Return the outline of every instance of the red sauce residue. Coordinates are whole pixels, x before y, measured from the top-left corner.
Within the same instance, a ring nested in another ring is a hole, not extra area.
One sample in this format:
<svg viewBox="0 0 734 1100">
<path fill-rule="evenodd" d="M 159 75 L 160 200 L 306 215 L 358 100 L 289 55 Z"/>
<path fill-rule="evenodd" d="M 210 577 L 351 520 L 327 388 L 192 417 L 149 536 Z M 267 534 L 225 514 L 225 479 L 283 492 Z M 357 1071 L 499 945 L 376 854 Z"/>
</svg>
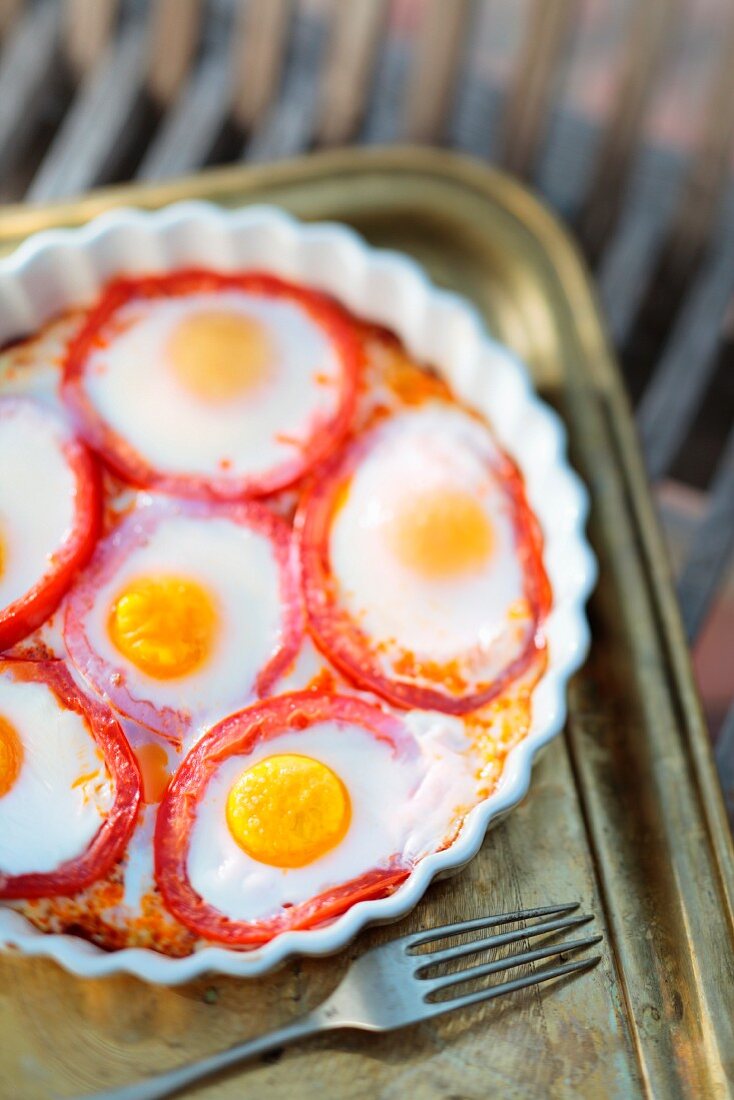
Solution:
<svg viewBox="0 0 734 1100">
<path fill-rule="evenodd" d="M 304 449 L 304 441 L 284 433 L 279 432 L 274 434 L 274 437 L 276 441 L 282 444 L 293 447 L 297 449 Z"/>
<path fill-rule="evenodd" d="M 539 650 L 534 661 L 521 678 L 503 694 L 479 710 L 463 718 L 464 727 L 471 738 L 481 764 L 478 773 L 480 797 L 487 797 L 495 789 L 503 770 L 505 760 L 511 749 L 526 737 L 530 730 L 532 719 L 532 691 L 546 670 L 548 661 L 547 648 Z"/>
<path fill-rule="evenodd" d="M 396 347 L 388 357 L 384 372 L 384 381 L 401 404 L 406 407 L 418 405 L 430 399 L 451 400 L 451 395 L 448 386 L 439 376 L 415 364 L 403 351 Z"/>
<path fill-rule="evenodd" d="M 152 741 L 138 746 L 135 750 L 135 754 L 143 782 L 143 799 L 146 804 L 158 804 L 161 800 L 171 779 L 167 752 L 160 743 Z"/>
<path fill-rule="evenodd" d="M 334 693 L 337 689 L 337 679 L 334 673 L 329 669 L 323 668 L 308 682 L 308 690 L 320 692 Z"/>
<path fill-rule="evenodd" d="M 392 662 L 392 667 L 396 675 L 414 680 L 418 679 L 441 685 L 457 696 L 463 694 L 467 689 L 467 683 L 461 672 L 460 663 L 456 660 L 445 663 L 424 660 L 420 660 L 412 653 L 408 651 L 402 651 Z"/>
<path fill-rule="evenodd" d="M 198 939 L 167 912 L 156 889 L 143 895 L 139 913 L 134 913 L 124 907 L 123 864 L 118 864 L 105 878 L 73 897 L 60 897 L 20 902 L 18 908 L 34 926 L 45 932 L 66 932 L 80 936 L 110 951 L 126 947 L 145 947 L 172 956 L 181 957 L 191 954 Z"/>
</svg>

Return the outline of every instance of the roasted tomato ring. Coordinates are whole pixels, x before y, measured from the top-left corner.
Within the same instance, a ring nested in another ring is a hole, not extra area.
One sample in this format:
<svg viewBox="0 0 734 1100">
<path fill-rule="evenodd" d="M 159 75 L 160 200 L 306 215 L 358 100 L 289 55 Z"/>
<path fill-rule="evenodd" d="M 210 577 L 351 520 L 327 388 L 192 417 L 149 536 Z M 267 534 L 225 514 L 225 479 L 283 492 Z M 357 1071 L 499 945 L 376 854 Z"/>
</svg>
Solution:
<svg viewBox="0 0 734 1100">
<path fill-rule="evenodd" d="M 202 518 L 221 517 L 254 530 L 270 540 L 278 566 L 283 619 L 282 642 L 259 672 L 254 687 L 259 696 L 265 695 L 293 663 L 301 647 L 304 631 L 304 621 L 298 552 L 288 524 L 263 505 L 256 501 L 229 504 L 194 501 L 172 501 L 163 499 L 145 511 L 133 511 L 99 545 L 90 564 L 66 601 L 63 625 L 64 640 L 71 659 L 78 670 L 95 691 L 109 699 L 115 711 L 160 734 L 177 746 L 190 725 L 190 716 L 186 711 L 167 707 L 157 707 L 146 700 L 137 698 L 127 685 L 124 670 L 117 668 L 96 652 L 88 637 L 84 624 L 86 615 L 93 607 L 99 589 L 113 577 L 130 552 L 143 544 L 162 519 L 175 514 Z"/>
<path fill-rule="evenodd" d="M 405 736 L 399 719 L 357 698 L 305 691 L 272 698 L 224 719 L 204 736 L 182 762 L 159 807 L 154 841 L 156 881 L 168 909 L 182 924 L 206 939 L 234 946 L 257 946 L 288 930 L 306 930 L 335 918 L 359 901 L 389 896 L 408 876 L 410 868 L 399 865 L 396 857 L 386 868 L 377 868 L 320 895 L 286 909 L 275 917 L 258 921 L 234 921 L 209 904 L 191 887 L 187 866 L 189 839 L 199 803 L 208 783 L 224 760 L 234 755 L 250 753 L 256 745 L 277 738 L 280 734 L 303 730 L 322 721 L 333 720 L 361 726 L 379 739 L 399 748 Z"/>
<path fill-rule="evenodd" d="M 54 554 L 48 572 L 32 587 L 13 602 L 0 610 L 0 651 L 9 649 L 38 627 L 55 611 L 77 572 L 89 560 L 99 535 L 102 517 L 102 491 L 100 471 L 95 459 L 83 444 L 70 434 L 61 447 L 75 482 L 75 513 L 71 534 Z M 51 416 L 28 398 L 10 396 L 0 399 L 0 422 L 22 403 L 32 403 L 40 416 Z"/>
<path fill-rule="evenodd" d="M 331 524 L 347 483 L 371 444 L 368 437 L 357 437 L 342 455 L 337 455 L 320 473 L 304 496 L 296 518 L 296 528 L 300 546 L 303 587 L 309 630 L 317 646 L 342 674 L 359 687 L 375 693 L 395 705 L 407 709 L 435 710 L 456 715 L 470 713 L 498 696 L 545 652 L 545 643 L 539 629 L 551 606 L 551 591 L 542 560 L 542 537 L 539 526 L 527 502 L 522 475 L 513 461 L 503 453 L 499 475 L 512 502 L 517 551 L 525 579 L 525 593 L 533 618 L 526 645 L 516 658 L 507 665 L 502 674 L 480 690 L 454 694 L 386 674 L 382 669 L 366 635 L 338 600 L 337 583 L 331 568 L 329 549 Z"/>
<path fill-rule="evenodd" d="M 260 272 L 229 274 L 197 269 L 190 269 L 172 273 L 138 278 L 119 278 L 108 284 L 97 304 L 89 312 L 85 323 L 69 345 L 64 365 L 62 395 L 86 440 L 114 472 L 135 486 L 154 489 L 184 497 L 209 500 L 240 500 L 268 495 L 293 484 L 337 446 L 349 430 L 354 412 L 363 354 L 362 343 L 353 327 L 339 306 L 327 296 Z M 326 334 L 336 349 L 342 366 L 341 390 L 337 407 L 332 416 L 314 423 L 307 444 L 300 447 L 296 457 L 256 476 L 240 477 L 208 477 L 184 474 L 168 474 L 157 470 L 103 419 L 86 394 L 84 382 L 86 360 L 117 311 L 132 300 L 177 297 L 199 292 L 236 290 L 289 300 L 301 306 Z"/>
<path fill-rule="evenodd" d="M 0 672 L 9 672 L 17 680 L 47 684 L 65 708 L 75 711 L 83 717 L 95 742 L 101 751 L 115 786 L 115 800 L 103 824 L 83 854 L 62 864 L 52 872 L 7 876 L 0 870 L 0 899 L 24 899 L 76 894 L 104 876 L 123 854 L 136 823 L 141 797 L 142 783 L 135 757 L 119 724 L 108 709 L 100 703 L 84 695 L 76 686 L 64 664 L 59 661 L 26 661 L 0 660 Z"/>
</svg>

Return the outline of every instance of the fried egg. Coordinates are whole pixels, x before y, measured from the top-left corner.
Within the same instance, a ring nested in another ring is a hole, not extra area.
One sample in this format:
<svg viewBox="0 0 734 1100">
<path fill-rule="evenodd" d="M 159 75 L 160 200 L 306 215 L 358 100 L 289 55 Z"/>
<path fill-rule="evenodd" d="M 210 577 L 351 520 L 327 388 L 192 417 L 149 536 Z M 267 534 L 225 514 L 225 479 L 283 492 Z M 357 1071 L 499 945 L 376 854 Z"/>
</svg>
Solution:
<svg viewBox="0 0 734 1100">
<path fill-rule="evenodd" d="M 448 750 L 444 741 L 427 736 L 424 747 L 405 728 L 395 744 L 354 723 L 327 718 L 300 731 L 285 731 L 256 745 L 249 754 L 232 756 L 221 763 L 198 804 L 188 850 L 187 869 L 190 885 L 205 903 L 234 921 L 263 921 L 370 874 L 410 869 L 416 861 L 446 839 L 463 805 L 471 801 L 476 786 L 465 758 Z"/>
<path fill-rule="evenodd" d="M 35 627 L 54 609 L 77 569 L 90 555 L 98 528 L 100 506 L 96 473 L 90 456 L 77 442 L 57 415 L 31 398 L 8 396 L 0 398 L 0 607 L 0 648 L 8 647 Z"/>
<path fill-rule="evenodd" d="M 384 421 L 354 444 L 347 457 L 315 492 L 304 513 L 303 536 L 307 602 L 318 643 L 333 660 L 364 684 L 404 705 L 473 707 L 534 648 L 544 587 L 534 528 L 517 475 L 483 423 L 462 410 L 440 401 Z M 412 689 L 429 689 L 433 696 L 410 695 Z M 331 606 L 323 598 L 323 591 L 333 592 Z M 327 572 L 320 572 L 325 549 Z"/>
<path fill-rule="evenodd" d="M 244 276 L 241 288 L 222 277 L 222 286 L 183 292 L 166 289 L 165 276 L 156 296 L 132 296 L 110 314 L 86 342 L 81 376 L 65 388 L 91 441 L 123 475 L 140 484 L 159 486 L 186 496 L 240 497 L 258 495 L 290 482 L 322 452 L 352 393 L 351 367 L 347 367 L 328 306 L 314 296 L 315 304 L 276 282 Z M 352 339 L 348 332 L 340 334 L 342 343 Z"/>
<path fill-rule="evenodd" d="M 110 812 L 115 796 L 115 788 L 103 757 L 82 714 L 66 708 L 48 683 L 18 680 L 8 668 L 0 671 L 0 877 L 52 872 L 68 861 L 80 856 L 89 846 Z"/>
<path fill-rule="evenodd" d="M 267 691 L 294 660 L 301 642 L 302 613 L 290 533 L 284 522 L 258 505 L 218 505 L 147 498 L 100 545 L 84 577 L 69 598 L 64 619 L 64 638 L 70 655 L 81 675 L 123 715 L 177 742 L 190 730 L 199 730 Z"/>
</svg>

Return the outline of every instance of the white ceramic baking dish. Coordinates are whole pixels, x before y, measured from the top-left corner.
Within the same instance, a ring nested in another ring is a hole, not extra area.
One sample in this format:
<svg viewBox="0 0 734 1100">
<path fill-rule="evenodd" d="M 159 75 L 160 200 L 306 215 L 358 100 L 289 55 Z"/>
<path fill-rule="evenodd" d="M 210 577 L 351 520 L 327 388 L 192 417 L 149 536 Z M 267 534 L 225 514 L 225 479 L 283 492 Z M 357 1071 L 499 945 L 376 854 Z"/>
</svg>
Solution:
<svg viewBox="0 0 734 1100">
<path fill-rule="evenodd" d="M 371 248 L 353 231 L 336 224 L 302 224 L 274 208 L 259 206 L 232 212 L 208 204 L 186 202 L 153 213 L 124 209 L 101 216 L 79 230 L 42 232 L 26 241 L 15 253 L 0 262 L 0 343 L 30 332 L 64 309 L 88 303 L 111 276 L 121 273 L 165 271 L 195 264 L 222 270 L 260 268 L 326 291 L 355 313 L 394 330 L 413 354 L 443 372 L 459 395 L 488 417 L 501 441 L 523 471 L 529 498 L 544 531 L 546 565 L 555 597 L 547 625 L 549 664 L 534 693 L 531 733 L 509 753 L 497 790 L 469 814 L 457 839 L 449 849 L 423 859 L 396 893 L 387 898 L 359 903 L 329 925 L 314 930 L 284 933 L 256 950 L 245 952 L 208 946 L 185 958 L 170 958 L 146 949 L 102 950 L 79 937 L 40 933 L 12 909 L 0 906 L 0 943 L 27 954 L 51 957 L 79 976 L 95 977 L 125 972 L 155 983 L 176 984 L 210 971 L 250 977 L 274 968 L 291 954 L 328 954 L 343 948 L 367 923 L 397 920 L 415 906 L 434 877 L 459 869 L 477 853 L 488 827 L 519 803 L 528 790 L 534 757 L 565 724 L 567 680 L 583 661 L 590 640 L 584 606 L 596 576 L 595 560 L 583 534 L 588 502 L 585 489 L 567 463 L 564 427 L 556 414 L 534 394 L 524 367 L 508 350 L 490 338 L 475 310 L 457 295 L 435 288 L 417 264 L 403 255 Z"/>
</svg>

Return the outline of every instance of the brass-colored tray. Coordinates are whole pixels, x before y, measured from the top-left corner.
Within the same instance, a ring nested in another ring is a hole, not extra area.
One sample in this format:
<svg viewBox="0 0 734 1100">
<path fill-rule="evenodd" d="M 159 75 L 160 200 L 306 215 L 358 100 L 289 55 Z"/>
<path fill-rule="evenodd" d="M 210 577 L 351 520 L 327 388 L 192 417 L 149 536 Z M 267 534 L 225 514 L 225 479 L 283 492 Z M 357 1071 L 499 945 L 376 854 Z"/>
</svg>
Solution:
<svg viewBox="0 0 734 1100">
<path fill-rule="evenodd" d="M 401 930 L 478 914 L 577 898 L 594 911 L 605 936 L 602 964 L 591 972 L 390 1036 L 332 1035 L 260 1062 L 196 1094 L 221 1097 L 487 1097 L 723 1097 L 734 1093 L 734 856 L 670 581 L 668 565 L 652 510 L 630 414 L 583 266 L 564 231 L 526 191 L 495 171 L 446 153 L 411 149 L 333 152 L 274 167 L 217 170 L 185 181 L 101 191 L 72 204 L 7 209 L 0 217 L 0 253 L 38 229 L 79 224 L 105 209 L 125 204 L 155 207 L 181 198 L 205 198 L 232 206 L 266 199 L 308 219 L 336 218 L 352 224 L 372 242 L 410 252 L 436 280 L 470 297 L 485 315 L 490 328 L 527 360 L 541 393 L 559 409 L 569 428 L 572 460 L 590 487 L 593 503 L 590 533 L 602 569 L 590 609 L 593 643 L 590 659 L 571 685 L 567 729 L 537 764 L 529 798 L 488 836 L 478 857 L 457 877 L 435 885 Z M 32 1098 L 75 1094 L 122 1083 L 201 1055 L 281 1023 L 312 1005 L 334 986 L 351 957 L 395 929 L 365 932 L 353 948 L 330 960 L 296 960 L 274 975 L 255 981 L 211 978 L 173 989 L 152 989 L 129 977 L 81 982 L 45 960 L 0 956 L 0 1096 Z"/>
</svg>

